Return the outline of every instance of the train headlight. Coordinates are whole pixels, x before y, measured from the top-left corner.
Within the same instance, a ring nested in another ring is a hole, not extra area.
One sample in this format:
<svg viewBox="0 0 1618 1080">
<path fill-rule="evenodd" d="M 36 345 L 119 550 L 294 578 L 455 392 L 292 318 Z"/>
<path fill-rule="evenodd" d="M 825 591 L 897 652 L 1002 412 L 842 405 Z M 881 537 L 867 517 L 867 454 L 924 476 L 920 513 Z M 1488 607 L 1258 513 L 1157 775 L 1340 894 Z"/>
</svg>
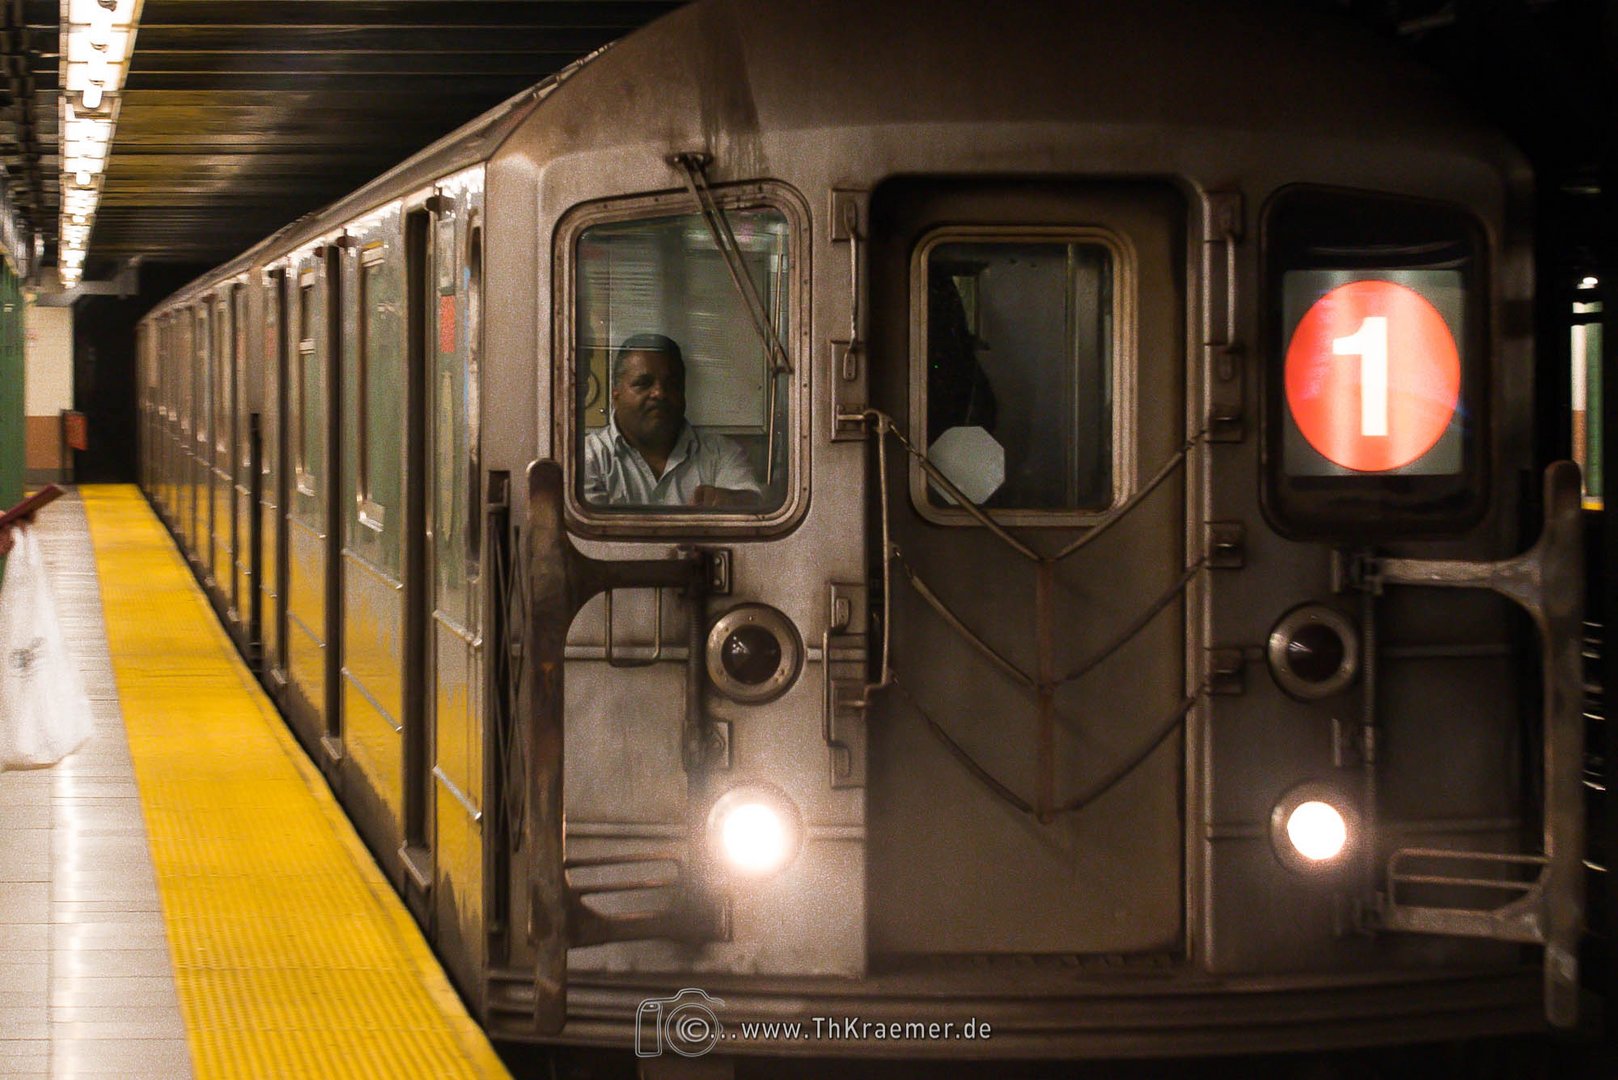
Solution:
<svg viewBox="0 0 1618 1080">
<path fill-rule="evenodd" d="M 708 820 L 709 843 L 716 859 L 735 877 L 751 879 L 766 877 L 782 869 L 795 857 L 801 843 L 802 825 L 797 810 L 783 794 L 765 786 L 747 786 L 729 790 L 715 803 Z"/>
<path fill-rule="evenodd" d="M 1312 800 L 1298 806 L 1288 815 L 1285 825 L 1287 838 L 1300 855 L 1314 863 L 1334 858 L 1342 852 L 1347 842 L 1347 825 L 1342 813 L 1330 804 L 1322 801 Z"/>
<path fill-rule="evenodd" d="M 801 640 L 792 621 L 775 608 L 760 604 L 744 604 L 727 611 L 711 628 L 707 642 L 707 667 L 710 678 L 719 691 L 734 700 L 750 704 L 768 702 L 786 691 L 800 670 L 803 654 Z"/>
<path fill-rule="evenodd" d="M 1350 801 L 1328 784 L 1307 783 L 1291 789 L 1274 805 L 1271 817 L 1271 833 L 1272 845 L 1281 861 L 1294 870 L 1316 873 L 1331 871 L 1348 863 L 1349 856 L 1360 840 L 1358 820 Z"/>
<path fill-rule="evenodd" d="M 1320 604 L 1306 604 L 1291 610 L 1277 622 L 1269 637 L 1267 653 L 1270 669 L 1278 685 L 1291 696 L 1304 700 L 1318 700 L 1343 692 L 1358 674 L 1360 648 L 1358 631 L 1348 618 L 1334 609 Z"/>
</svg>

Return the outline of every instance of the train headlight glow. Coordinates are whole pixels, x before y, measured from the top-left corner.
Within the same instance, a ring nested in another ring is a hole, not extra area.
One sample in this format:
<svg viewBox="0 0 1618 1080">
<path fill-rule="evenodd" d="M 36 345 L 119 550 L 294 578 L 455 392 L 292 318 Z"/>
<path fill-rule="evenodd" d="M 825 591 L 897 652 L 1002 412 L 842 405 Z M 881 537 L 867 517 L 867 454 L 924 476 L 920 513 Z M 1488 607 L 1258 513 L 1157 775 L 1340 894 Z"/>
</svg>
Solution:
<svg viewBox="0 0 1618 1080">
<path fill-rule="evenodd" d="M 1326 802 L 1311 800 L 1300 805 L 1290 813 L 1286 822 L 1286 834 L 1296 851 L 1305 858 L 1315 862 L 1331 859 L 1339 855 L 1347 843 L 1347 826 L 1343 814 Z"/>
<path fill-rule="evenodd" d="M 796 810 L 783 794 L 764 786 L 748 786 L 730 790 L 716 802 L 709 816 L 709 841 L 716 858 L 732 876 L 747 879 L 766 877 L 784 868 L 796 856 L 801 840 L 802 826 Z"/>
<path fill-rule="evenodd" d="M 1278 859 L 1290 869 L 1311 875 L 1329 874 L 1352 863 L 1351 854 L 1362 845 L 1359 823 L 1352 801 L 1330 783 L 1308 782 L 1290 789 L 1274 805 L 1271 816 L 1271 842 Z"/>
<path fill-rule="evenodd" d="M 736 807 L 729 812 L 721 824 L 721 841 L 724 854 L 731 866 L 747 874 L 765 873 L 783 864 L 789 849 L 789 839 L 786 827 L 779 814 L 763 803 L 748 803 Z"/>
</svg>

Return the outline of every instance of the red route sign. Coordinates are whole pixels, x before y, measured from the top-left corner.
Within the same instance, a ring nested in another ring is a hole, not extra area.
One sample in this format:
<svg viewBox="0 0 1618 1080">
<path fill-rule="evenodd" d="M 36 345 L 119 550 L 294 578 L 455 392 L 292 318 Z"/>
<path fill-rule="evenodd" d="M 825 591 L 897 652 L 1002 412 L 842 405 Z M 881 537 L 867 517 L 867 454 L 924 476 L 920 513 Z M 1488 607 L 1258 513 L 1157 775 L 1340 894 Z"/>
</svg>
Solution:
<svg viewBox="0 0 1618 1080">
<path fill-rule="evenodd" d="M 1384 472 L 1411 464 L 1431 449 L 1450 425 L 1458 404 L 1461 372 L 1457 344 L 1441 314 L 1416 290 L 1389 281 L 1363 280 L 1335 287 L 1315 302 L 1300 321 L 1287 347 L 1284 370 L 1287 404 L 1302 435 L 1314 449 L 1335 464 L 1357 472 Z"/>
</svg>

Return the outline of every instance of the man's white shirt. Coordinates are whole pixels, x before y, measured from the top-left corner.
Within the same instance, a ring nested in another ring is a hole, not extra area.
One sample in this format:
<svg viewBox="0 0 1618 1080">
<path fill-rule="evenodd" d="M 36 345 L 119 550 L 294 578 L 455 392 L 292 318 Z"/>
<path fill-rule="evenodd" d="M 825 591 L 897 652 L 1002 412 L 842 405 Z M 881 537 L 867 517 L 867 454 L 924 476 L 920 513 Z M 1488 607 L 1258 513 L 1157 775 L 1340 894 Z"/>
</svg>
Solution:
<svg viewBox="0 0 1618 1080">
<path fill-rule="evenodd" d="M 620 433 L 612 420 L 606 426 L 589 433 L 585 440 L 583 497 L 588 503 L 613 505 L 690 506 L 699 485 L 760 493 L 762 489 L 740 444 L 716 433 L 702 434 L 685 422 L 670 453 L 662 476 L 656 476 L 643 458 Z"/>
</svg>

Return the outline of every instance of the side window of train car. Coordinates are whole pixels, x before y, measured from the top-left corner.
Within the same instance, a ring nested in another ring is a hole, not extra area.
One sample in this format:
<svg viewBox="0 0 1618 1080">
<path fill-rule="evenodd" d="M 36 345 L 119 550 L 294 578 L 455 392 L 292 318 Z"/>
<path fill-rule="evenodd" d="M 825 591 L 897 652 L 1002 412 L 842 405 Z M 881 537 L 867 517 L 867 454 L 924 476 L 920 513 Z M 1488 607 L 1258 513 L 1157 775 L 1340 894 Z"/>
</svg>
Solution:
<svg viewBox="0 0 1618 1080">
<path fill-rule="evenodd" d="M 737 248 L 733 267 L 702 217 L 683 200 L 641 200 L 634 209 L 596 210 L 565 234 L 573 257 L 573 493 L 589 517 L 697 515 L 700 521 L 739 517 L 749 523 L 784 510 L 796 466 L 792 431 L 795 307 L 802 292 L 798 254 L 801 212 L 768 190 L 750 185 L 746 197 L 730 196 L 723 209 Z M 775 361 L 761 320 L 773 328 L 788 355 Z M 749 280 L 761 311 L 757 311 L 733 271 Z"/>
<path fill-rule="evenodd" d="M 397 394 L 399 371 L 399 305 L 385 276 L 386 250 L 380 240 L 365 245 L 360 254 L 358 311 L 360 326 L 355 403 L 356 408 L 358 524 L 380 534 L 384 530 L 387 508 L 396 504 L 399 483 Z"/>
<path fill-rule="evenodd" d="M 204 299 L 195 310 L 193 315 L 196 327 L 192 344 L 196 351 L 197 367 L 200 377 L 199 398 L 195 405 L 197 416 L 197 426 L 196 437 L 200 445 L 201 461 L 208 466 L 213 463 L 210 443 L 215 405 L 214 399 L 213 342 L 208 302 Z"/>
<path fill-rule="evenodd" d="M 233 355 L 236 367 L 233 379 L 236 388 L 235 405 L 237 419 L 236 436 L 236 455 L 245 484 L 252 461 L 249 404 L 250 398 L 248 380 L 243 377 L 248 370 L 247 355 L 248 333 L 246 307 L 247 286 L 238 282 L 230 288 L 231 322 L 234 335 Z"/>
<path fill-rule="evenodd" d="M 174 317 L 175 322 L 173 330 L 174 350 L 171 355 L 177 368 L 176 389 L 176 406 L 182 449 L 188 455 L 191 451 L 189 442 L 194 419 L 191 414 L 191 404 L 197 375 L 192 353 L 193 316 L 189 309 L 182 308 Z"/>
<path fill-rule="evenodd" d="M 223 295 L 215 303 L 213 322 L 215 338 L 212 346 L 214 366 L 215 406 L 214 421 L 215 459 L 221 469 L 229 471 L 229 444 L 231 429 L 234 377 L 232 342 L 229 311 Z"/>
<path fill-rule="evenodd" d="M 294 466 L 297 491 L 309 496 L 316 495 L 315 463 L 311 459 L 311 449 L 320 439 L 319 426 L 323 419 L 313 405 L 320 400 L 319 389 L 312 383 L 318 376 L 315 354 L 315 335 L 317 323 L 315 312 L 315 275 L 313 270 L 306 270 L 299 276 L 297 315 L 295 377 L 291 380 L 293 397 L 292 414 L 296 425 Z"/>
<path fill-rule="evenodd" d="M 1064 523 L 1107 509 L 1116 501 L 1114 405 L 1120 366 L 1115 355 L 1121 291 L 1114 284 L 1129 273 L 1125 246 L 1102 230 L 948 226 L 928 232 L 917 246 L 911 262 L 910 297 L 913 326 L 911 365 L 911 435 L 956 491 L 930 480 L 918 464 L 911 472 L 912 499 L 923 516 L 940 523 L 971 524 L 974 520 L 958 508 L 958 497 L 1031 524 Z"/>
<path fill-rule="evenodd" d="M 1296 187 L 1272 197 L 1263 217 L 1266 278 L 1265 510 L 1280 531 L 1295 538 L 1361 542 L 1403 535 L 1456 533 L 1475 523 L 1487 507 L 1486 289 L 1482 230 L 1469 215 L 1452 207 L 1363 193 Z"/>
</svg>

